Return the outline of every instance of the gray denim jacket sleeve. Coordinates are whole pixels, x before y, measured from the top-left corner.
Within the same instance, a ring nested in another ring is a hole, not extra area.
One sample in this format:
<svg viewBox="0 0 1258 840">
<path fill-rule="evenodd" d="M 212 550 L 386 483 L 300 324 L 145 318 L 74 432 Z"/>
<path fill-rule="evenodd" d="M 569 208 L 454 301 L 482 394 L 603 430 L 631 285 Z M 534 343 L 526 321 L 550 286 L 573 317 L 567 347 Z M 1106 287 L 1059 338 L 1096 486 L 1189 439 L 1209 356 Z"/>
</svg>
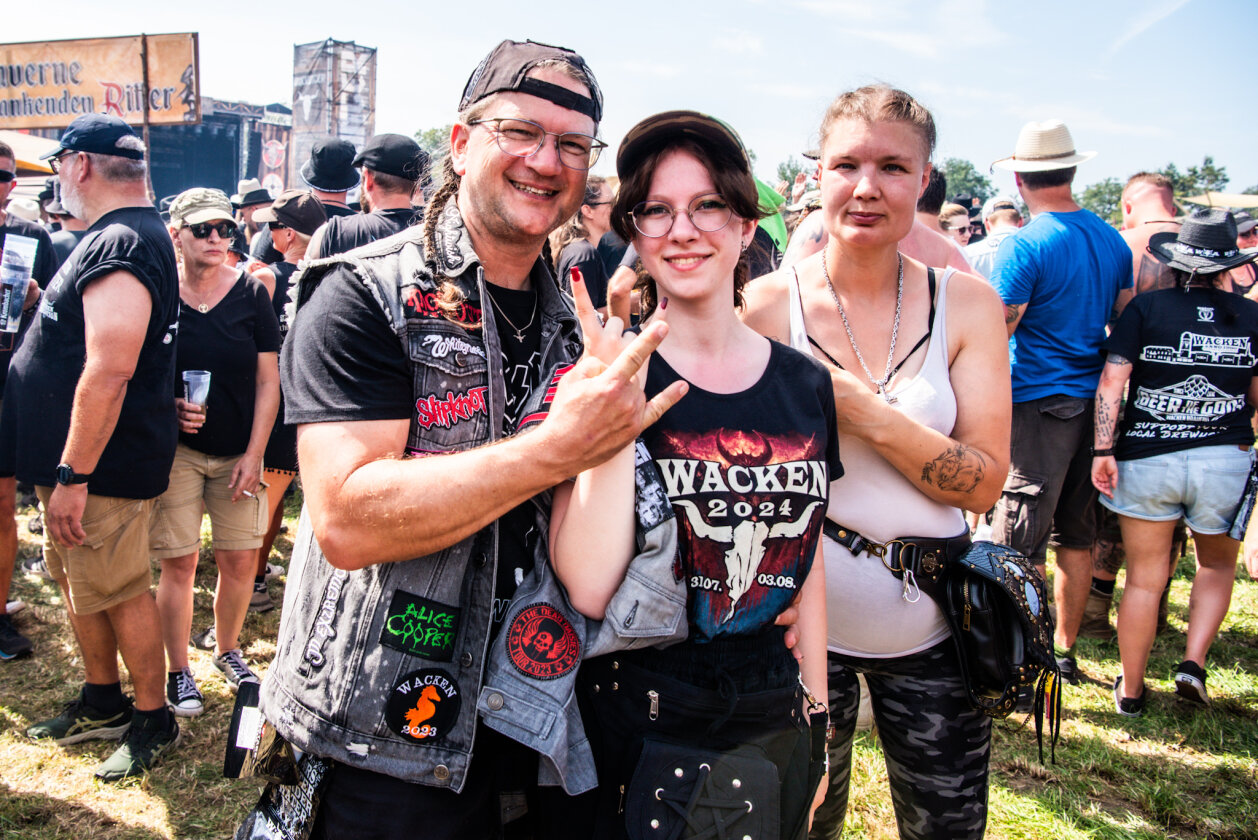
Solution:
<svg viewBox="0 0 1258 840">
<path fill-rule="evenodd" d="M 505 614 L 503 626 L 490 648 L 486 677 L 478 701 L 478 712 L 487 726 L 539 752 L 539 782 L 544 785 L 560 785 L 572 796 L 597 786 L 595 767 L 574 692 L 578 661 L 625 649 L 673 644 L 687 636 L 686 588 L 677 566 L 677 523 L 657 469 L 641 440 L 636 444 L 635 498 L 637 551 L 601 622 L 589 619 L 574 610 L 548 562 L 539 564 L 522 582 Z M 549 622 L 556 640 L 542 657 L 530 642 L 538 632 L 539 622 Z"/>
</svg>

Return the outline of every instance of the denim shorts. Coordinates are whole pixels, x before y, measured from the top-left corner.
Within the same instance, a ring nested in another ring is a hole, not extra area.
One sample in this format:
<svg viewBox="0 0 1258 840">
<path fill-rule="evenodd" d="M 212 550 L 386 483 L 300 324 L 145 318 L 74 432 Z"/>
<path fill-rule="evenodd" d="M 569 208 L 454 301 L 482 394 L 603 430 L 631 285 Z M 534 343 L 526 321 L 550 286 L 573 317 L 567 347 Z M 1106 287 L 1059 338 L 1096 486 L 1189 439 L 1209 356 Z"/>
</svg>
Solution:
<svg viewBox="0 0 1258 840">
<path fill-rule="evenodd" d="M 1120 515 L 1150 521 L 1169 521 L 1184 517 L 1193 532 L 1209 535 L 1226 533 L 1232 524 L 1250 469 L 1250 452 L 1233 445 L 1218 445 L 1190 449 L 1118 462 L 1118 479 L 1113 499 L 1101 496 L 1101 504 Z"/>
</svg>

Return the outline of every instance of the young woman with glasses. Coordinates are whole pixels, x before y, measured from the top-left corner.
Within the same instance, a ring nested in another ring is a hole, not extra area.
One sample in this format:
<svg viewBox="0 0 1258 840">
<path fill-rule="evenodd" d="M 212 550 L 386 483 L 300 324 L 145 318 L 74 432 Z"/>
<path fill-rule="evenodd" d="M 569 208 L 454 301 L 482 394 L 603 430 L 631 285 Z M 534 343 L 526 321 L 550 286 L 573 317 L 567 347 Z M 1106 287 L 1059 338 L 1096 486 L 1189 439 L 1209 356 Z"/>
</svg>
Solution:
<svg viewBox="0 0 1258 840">
<path fill-rule="evenodd" d="M 256 552 L 266 527 L 267 496 L 262 481 L 263 453 L 276 416 L 279 399 L 278 366 L 279 328 L 266 288 L 250 274 L 224 264 L 235 226 L 229 199 L 219 190 L 195 188 L 180 194 L 170 206 L 170 231 L 179 262 L 180 306 L 176 367 L 181 396 L 175 397 L 181 433 L 168 489 L 159 499 L 151 548 L 163 565 L 157 595 L 168 664 L 167 700 L 177 716 L 193 716 L 203 712 L 203 697 L 194 680 L 187 653 L 193 610 L 193 587 L 200 545 L 203 510 L 210 514 L 218 578 L 214 599 L 216 644 L 212 659 L 233 690 L 243 680 L 256 678 L 240 651 L 239 636 L 252 593 Z M 195 402 L 183 391 L 183 372 L 209 371 L 208 395 Z"/>
<path fill-rule="evenodd" d="M 669 333 L 653 356 L 642 384 L 648 397 L 681 380 L 687 394 L 641 438 L 668 496 L 660 508 L 677 517 L 680 549 L 674 573 L 686 580 L 689 639 L 670 647 L 641 649 L 588 660 L 578 680 L 583 716 L 600 774 L 589 837 L 675 836 L 684 823 L 696 831 L 719 826 L 730 836 L 804 837 L 813 796 L 822 775 L 822 749 L 811 761 L 808 713 L 825 709 L 805 699 L 809 691 L 825 696 L 823 574 L 817 550 L 830 481 L 840 474 L 832 391 L 823 367 L 803 355 L 757 334 L 740 321 L 736 310 L 749 272 L 745 253 L 762 213 L 746 153 L 733 129 L 706 115 L 677 110 L 650 117 L 632 128 L 620 147 L 616 166 L 622 183 L 613 210 L 613 227 L 636 247 L 646 272 L 639 283 L 645 324 L 667 315 Z M 576 609 L 593 618 L 602 618 L 634 552 L 635 446 L 557 490 L 551 524 L 553 564 Z M 620 317 L 600 326 L 578 277 L 573 282 L 588 353 L 609 360 L 622 341 Z M 794 602 L 798 602 L 798 665 L 775 621 Z"/>
<path fill-rule="evenodd" d="M 834 391 L 845 472 L 832 484 L 824 549 L 827 598 L 830 706 L 836 734 L 830 746 L 830 791 L 817 814 L 814 835 L 831 838 L 843 833 L 859 697 L 858 674 L 865 675 L 884 752 L 901 838 L 981 837 L 985 829 L 990 720 L 970 707 L 948 627 L 939 608 L 852 537 L 883 545 L 905 536 L 969 540 L 962 510 L 985 511 L 997 500 L 1008 469 L 1011 404 L 1008 356 L 999 297 L 979 277 L 927 266 L 900 253 L 900 243 L 912 230 L 917 200 L 928 182 L 935 132 L 932 115 L 905 92 L 882 86 L 870 86 L 841 94 L 829 107 L 820 128 L 821 216 L 828 235 L 825 248 L 787 270 L 756 281 L 748 290 L 747 323 L 827 362 Z"/>
</svg>

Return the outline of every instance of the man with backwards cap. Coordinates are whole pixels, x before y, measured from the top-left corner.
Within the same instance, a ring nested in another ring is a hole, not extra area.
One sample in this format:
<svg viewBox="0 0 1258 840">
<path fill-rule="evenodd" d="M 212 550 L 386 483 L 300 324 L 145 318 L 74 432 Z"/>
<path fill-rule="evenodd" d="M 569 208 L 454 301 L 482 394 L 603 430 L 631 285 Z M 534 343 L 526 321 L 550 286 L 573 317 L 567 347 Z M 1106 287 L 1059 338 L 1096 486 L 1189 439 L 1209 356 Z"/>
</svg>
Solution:
<svg viewBox="0 0 1258 840">
<path fill-rule="evenodd" d="M 440 187 L 424 224 L 299 273 L 296 314 L 282 361 L 287 421 L 298 424 L 298 444 L 306 506 L 296 539 L 277 656 L 263 684 L 261 710 L 301 752 L 302 796 L 317 796 L 311 837 L 494 837 L 523 826 L 537 837 L 564 836 L 564 796 L 594 787 L 593 763 L 570 692 L 591 626 L 568 606 L 546 563 L 550 488 L 620 451 L 681 395 L 678 388 L 647 402 L 632 376 L 667 331 L 661 324 L 623 342 L 617 329 L 592 339 L 625 347 L 611 366 L 583 358 L 577 319 L 539 254 L 548 234 L 576 211 L 600 144 L 601 94 L 585 60 L 567 49 L 505 40 L 477 67 L 464 90 Z M 269 788 L 238 836 L 267 836 L 268 824 L 283 820 L 289 788 Z M 654 600 L 645 591 L 623 627 L 657 638 Z M 525 645 L 528 629 L 553 620 L 561 637 L 544 655 Z"/>
<path fill-rule="evenodd" d="M 0 472 L 34 484 L 44 512 L 48 571 L 62 588 L 86 673 L 85 687 L 60 715 L 27 728 L 27 736 L 67 744 L 89 739 L 124 740 L 96 772 L 96 777 L 110 781 L 147 772 L 179 739 L 179 728 L 166 705 L 163 652 L 157 607 L 150 589 L 149 524 L 157 496 L 166 490 L 176 447 L 174 356 L 179 300 L 175 255 L 170 236 L 147 196 L 144 145 L 121 119 L 93 113 L 75 118 L 48 159 L 59 175 L 62 202 L 73 215 L 90 223 L 89 231 L 48 286 L 33 323 L 12 361 L 0 418 Z M 134 703 L 121 692 L 117 660 L 121 652 L 135 691 Z"/>
<path fill-rule="evenodd" d="M 362 171 L 360 200 L 366 213 L 352 216 L 332 217 L 311 243 L 309 254 L 312 258 L 340 254 L 390 235 L 422 221 L 422 211 L 415 206 L 423 203 L 422 186 L 429 176 L 429 156 L 413 139 L 399 134 L 380 134 L 371 138 L 352 163 Z"/>
</svg>

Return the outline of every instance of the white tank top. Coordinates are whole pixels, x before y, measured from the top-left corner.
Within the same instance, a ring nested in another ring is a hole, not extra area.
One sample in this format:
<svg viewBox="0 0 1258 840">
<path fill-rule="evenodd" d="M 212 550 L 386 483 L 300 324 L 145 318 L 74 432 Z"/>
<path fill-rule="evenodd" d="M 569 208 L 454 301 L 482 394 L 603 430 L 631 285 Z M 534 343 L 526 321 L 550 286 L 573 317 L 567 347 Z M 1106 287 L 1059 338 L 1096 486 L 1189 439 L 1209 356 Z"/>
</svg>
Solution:
<svg viewBox="0 0 1258 840">
<path fill-rule="evenodd" d="M 925 594 L 912 604 L 903 600 L 901 584 L 878 559 L 865 553 L 857 557 L 832 540 L 823 539 L 827 596 L 829 650 L 858 657 L 885 658 L 908 655 L 928 649 L 950 634 L 939 607 Z M 965 531 L 966 525 L 961 510 L 929 499 L 867 443 L 840 432 L 840 450 L 844 475 L 832 484 L 827 517 L 879 543 L 903 536 L 953 537 Z M 938 283 L 936 311 L 922 369 L 912 378 L 896 378 L 889 393 L 896 398 L 895 408 L 919 423 L 950 436 L 956 420 L 956 400 L 949 376 L 946 325 L 946 290 L 953 268 L 946 269 Z M 801 352 L 813 354 L 805 328 L 797 276 L 792 272 L 788 282 L 790 345 Z"/>
</svg>

